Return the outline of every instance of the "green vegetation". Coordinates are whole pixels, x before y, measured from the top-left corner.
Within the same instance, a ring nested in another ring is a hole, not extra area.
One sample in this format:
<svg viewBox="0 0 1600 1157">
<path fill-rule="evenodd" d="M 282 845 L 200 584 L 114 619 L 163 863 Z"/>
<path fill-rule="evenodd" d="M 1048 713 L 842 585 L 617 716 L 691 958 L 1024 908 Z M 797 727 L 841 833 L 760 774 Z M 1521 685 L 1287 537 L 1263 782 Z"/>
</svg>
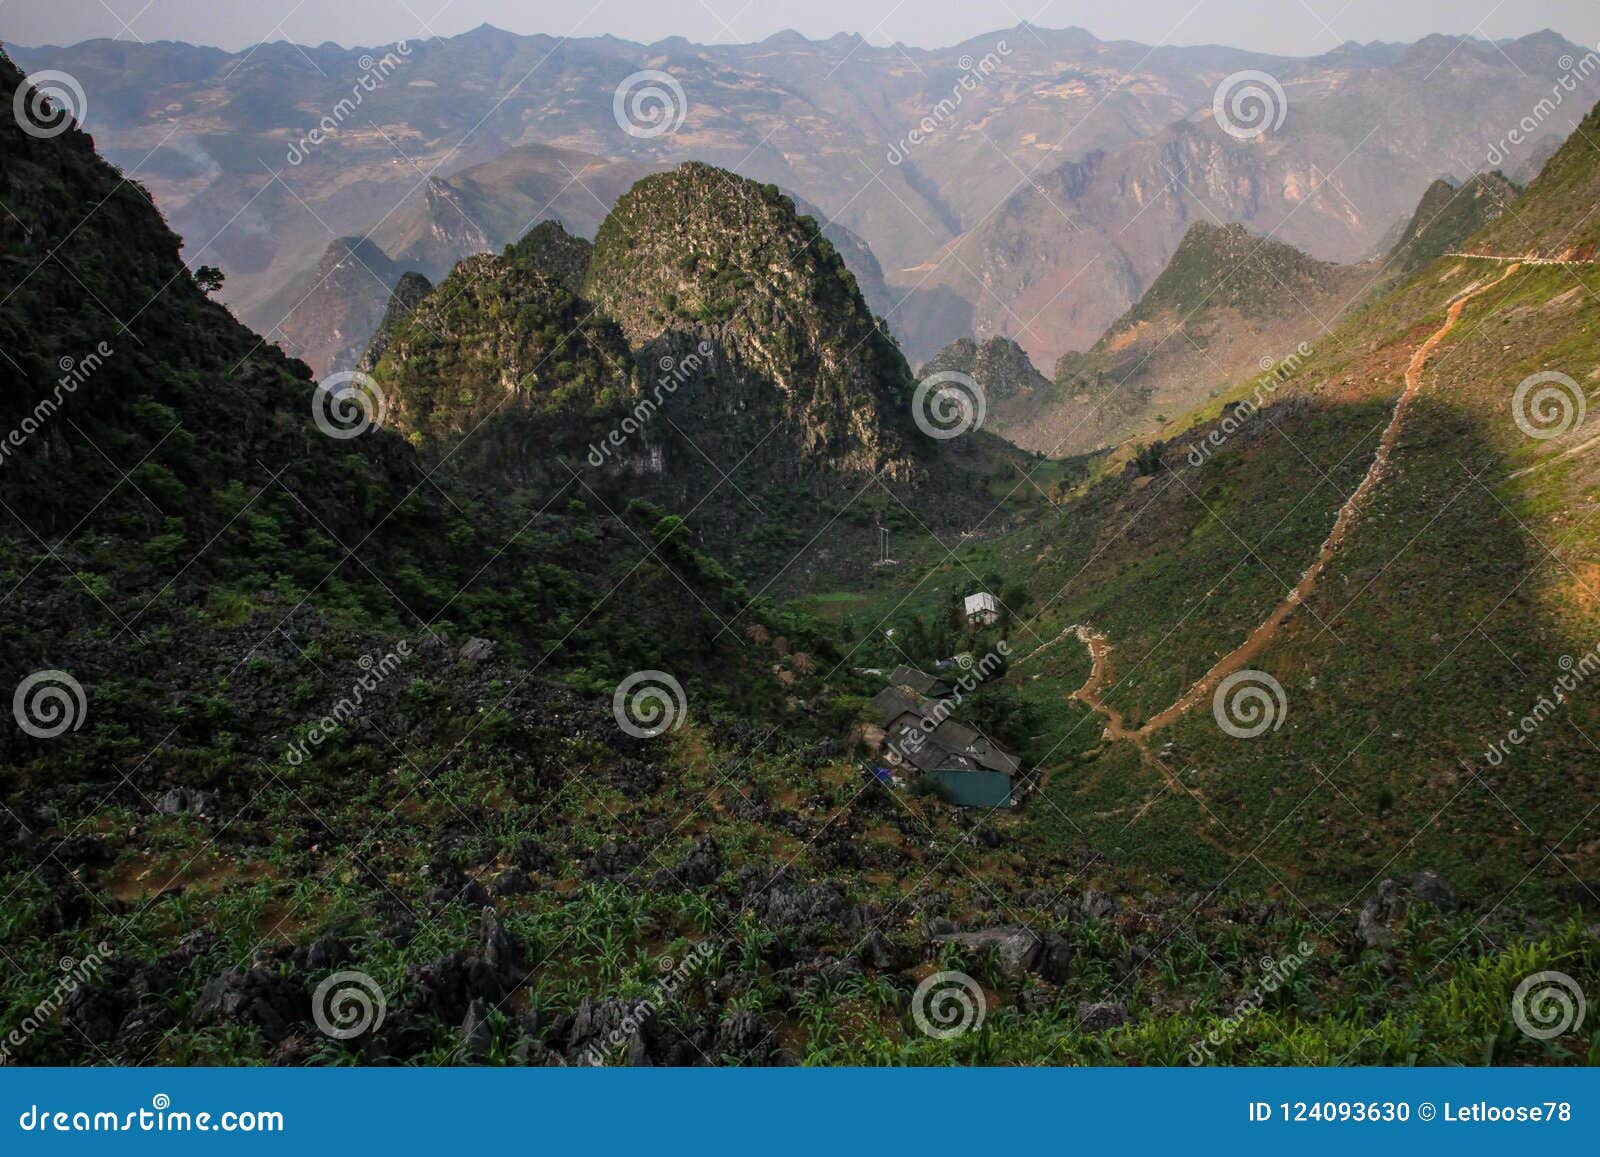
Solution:
<svg viewBox="0 0 1600 1157">
<path fill-rule="evenodd" d="M 1503 215 L 1519 191 L 1499 171 L 1475 176 L 1461 187 L 1441 178 L 1430 187 L 1386 260 L 1387 269 L 1398 274 L 1413 274 L 1450 251 L 1459 250 L 1466 239 Z"/>
<path fill-rule="evenodd" d="M 1334 268 L 1329 263 L 1317 261 L 1290 245 L 1251 234 L 1241 225 L 1215 226 L 1202 222 L 1191 225 L 1166 268 L 1139 300 L 1108 332 L 1115 333 L 1156 317 L 1168 309 L 1185 316 L 1203 308 L 1213 309 L 1232 308 L 1246 314 L 1272 313 L 1282 308 L 1284 298 L 1316 289 Z"/>
<path fill-rule="evenodd" d="M 1597 359 L 1590 269 L 1528 268 L 1473 301 L 1431 355 L 1384 477 L 1309 595 L 1253 660 L 1286 690 L 1285 726 L 1248 741 L 1223 734 L 1203 702 L 1141 746 L 1122 736 L 1157 715 L 1263 621 L 1312 562 L 1379 445 L 1412 360 L 1454 299 L 1504 272 L 1491 262 L 1440 261 L 1351 320 L 1278 381 L 1269 403 L 1215 444 L 1216 415 L 1134 453 L 1045 462 L 978 432 L 937 445 L 913 432 L 907 368 L 816 228 L 776 191 L 697 165 L 642 182 L 601 230 L 584 282 L 610 322 L 523 247 L 466 261 L 394 326 L 375 366 L 394 428 L 331 436 L 306 368 L 256 339 L 183 272 L 177 238 L 76 130 L 44 141 L 2 125 L 0 262 L 19 274 L 0 310 L 0 336 L 18 370 L 0 419 L 30 436 L 0 471 L 0 643 L 10 687 L 36 671 L 67 671 L 85 693 L 75 731 L 0 734 L 0 918 L 9 957 L 1 1035 L 50 1002 L 66 955 L 99 968 L 17 1046 L 24 1063 L 583 1063 L 1168 1063 L 1213 1063 L 1574 1064 L 1600 1060 L 1594 1027 L 1541 1043 L 1515 1028 L 1510 996 L 1532 971 L 1560 969 L 1594 992 L 1600 957 L 1592 916 L 1598 849 L 1585 830 L 1600 700 L 1586 685 L 1499 763 L 1481 754 L 1600 633 L 1592 596 L 1600 477 L 1579 436 L 1532 442 L 1507 414 L 1517 381 L 1558 366 L 1587 382 Z M 872 753 L 874 668 L 1002 650 L 1006 660 L 959 713 L 1028 760 L 1026 807 L 986 815 L 881 782 Z M 702 356 L 664 430 L 638 444 L 645 466 L 575 476 L 573 456 L 636 404 L 662 357 Z M 312 993 L 344 969 L 362 970 L 386 995 L 385 1025 L 346 1043 L 316 1030 Z M 912 994 L 938 969 L 962 969 L 983 989 L 984 1025 L 950 1042 L 918 1031 Z M 683 458 L 702 446 L 714 462 L 754 461 L 708 514 L 648 449 Z M 971 627 L 957 600 L 977 589 L 999 596 L 999 622 Z M 1264 963 L 1294 956 L 1293 976 L 1258 1001 Z M 657 700 L 614 698 L 630 675 L 652 677 Z M 1525 199 L 1536 220 L 1569 185 L 1550 182 Z M 9 107 L 20 76 L 0 57 L 0 107 Z M 1080 625 L 1110 644 L 1091 660 Z"/>
<path fill-rule="evenodd" d="M 1592 206 L 1600 196 L 1600 167 L 1595 164 L 1595 153 L 1600 150 L 1600 107 L 1595 108 L 1584 119 L 1529 185 L 1525 196 L 1516 203 L 1514 212 L 1504 214 L 1475 239 L 1482 251 L 1518 256 L 1531 253 L 1550 258 L 1592 259 L 1600 242 L 1600 222 L 1593 214 L 1573 211 L 1577 205 Z"/>
</svg>

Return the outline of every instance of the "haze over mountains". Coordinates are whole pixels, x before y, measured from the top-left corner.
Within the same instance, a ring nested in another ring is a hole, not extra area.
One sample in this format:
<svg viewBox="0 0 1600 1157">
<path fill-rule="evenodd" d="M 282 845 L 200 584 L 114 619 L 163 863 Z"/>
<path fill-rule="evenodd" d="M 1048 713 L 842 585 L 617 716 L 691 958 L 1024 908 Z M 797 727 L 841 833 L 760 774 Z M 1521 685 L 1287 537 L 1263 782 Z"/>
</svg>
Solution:
<svg viewBox="0 0 1600 1157">
<path fill-rule="evenodd" d="M 16 1050 L 25 1063 L 442 1064 L 1580 1064 L 1600 1059 L 1593 1033 L 1531 1034 L 1515 1006 L 1530 975 L 1600 985 L 1600 436 L 1600 104 L 1551 150 L 1539 132 L 1498 172 L 1454 182 L 1434 160 L 1532 116 L 1499 89 L 1547 95 L 1563 67 L 1553 38 L 1358 48 L 1274 66 L 1291 96 L 1271 132 L 1237 135 L 1211 119 L 1216 77 L 1259 57 L 1221 49 L 1146 49 L 1057 32 L 1008 47 L 950 120 L 845 197 L 878 123 L 951 85 L 852 39 L 708 49 L 479 34 L 411 47 L 359 108 L 399 103 L 317 145 L 304 135 L 360 56 L 269 44 L 252 55 L 102 43 L 71 49 L 93 102 L 120 103 L 101 135 L 158 149 L 166 194 L 106 162 L 90 132 L 25 118 L 24 75 L 0 52 L 0 365 L 0 689 L 16 689 L 0 747 L 0 885 L 11 967 L 0 971 L 0 1042 L 48 997 L 56 1004 Z M 1007 180 L 979 125 L 1043 156 L 1038 133 L 1085 109 L 1105 148 L 1058 164 L 987 215 L 973 190 Z M 628 135 L 608 102 L 619 75 L 665 60 L 691 97 L 679 134 Z M 244 325 L 190 258 L 246 257 L 228 280 L 324 364 L 361 365 L 346 389 Z M 907 760 L 892 727 L 939 733 L 951 714 L 1005 782 L 1002 802 L 957 796 L 958 749 Z M 357 974 L 388 1003 L 386 1021 L 332 1034 L 314 1008 L 331 980 Z M 922 982 L 955 974 L 990 1019 L 972 1033 L 929 1031 Z M 386 151 L 403 138 L 438 161 L 477 117 L 500 149 L 435 177 Z M 116 936 L 105 971 L 59 999 L 60 960 Z M 915 373 L 900 309 L 957 332 Z M 683 137 L 775 171 L 771 181 L 678 155 Z M 1012 326 L 1045 290 L 1060 357 Z M 1289 952 L 1296 975 L 1241 1015 L 1241 995 Z M 949 219 L 931 242 L 888 225 L 910 205 Z M 943 260 L 903 307 L 889 282 Z M 161 211 L 212 222 L 184 247 Z M 561 84 L 525 90 L 543 48 Z M 1013 89 L 1013 59 L 1059 69 Z M 183 173 L 157 132 L 190 132 Z M 269 177 L 254 150 L 301 150 Z M 935 148 L 951 149 L 941 185 L 922 171 Z M 1537 127 L 1582 110 L 1570 94 Z"/>
<path fill-rule="evenodd" d="M 1011 335 L 1046 372 L 1063 351 L 1087 348 L 1157 277 L 1191 223 L 1242 223 L 1328 261 L 1369 257 L 1436 178 L 1494 167 L 1512 168 L 1547 154 L 1600 92 L 1591 73 L 1521 146 L 1486 138 L 1481 125 L 1513 124 L 1552 90 L 1550 78 L 1584 51 L 1549 32 L 1498 45 L 1439 36 L 1410 45 L 1347 45 L 1316 58 L 1290 59 L 1215 47 L 1157 48 L 1023 25 L 936 51 L 873 46 L 848 35 L 814 43 L 791 33 L 746 46 L 523 37 L 486 27 L 456 37 L 412 42 L 385 68 L 385 50 L 265 44 L 243 54 L 170 43 L 147 45 L 95 41 L 66 48 L 16 49 L 24 67 L 70 70 L 95 98 L 89 124 L 108 156 L 129 167 L 188 241 L 187 259 L 219 265 L 228 275 L 227 299 L 252 326 L 274 334 L 313 285 L 330 241 L 368 235 L 391 260 L 437 279 L 464 253 L 498 248 L 547 215 L 587 237 L 618 195 L 649 169 L 694 158 L 782 187 L 866 241 L 890 288 L 877 302 L 914 364 L 961 336 Z M 1281 81 L 1286 105 L 1279 128 L 1242 141 L 1217 127 L 1211 104 L 1221 78 L 1257 68 Z M 684 118 L 676 131 L 640 138 L 622 130 L 612 100 L 621 80 L 643 68 L 669 72 L 684 91 Z M 329 137 L 289 164 L 290 153 L 375 65 L 384 75 Z M 325 369 L 347 346 L 319 331 L 306 350 Z M 390 271 L 371 261 L 372 282 L 392 284 Z"/>
</svg>

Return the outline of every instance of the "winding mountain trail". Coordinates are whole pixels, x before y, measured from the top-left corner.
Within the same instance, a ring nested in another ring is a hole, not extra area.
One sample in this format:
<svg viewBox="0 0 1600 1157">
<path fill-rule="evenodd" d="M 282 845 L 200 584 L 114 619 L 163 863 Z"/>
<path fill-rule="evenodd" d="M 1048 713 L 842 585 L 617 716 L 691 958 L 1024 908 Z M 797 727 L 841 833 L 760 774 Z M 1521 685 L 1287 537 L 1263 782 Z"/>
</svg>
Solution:
<svg viewBox="0 0 1600 1157">
<path fill-rule="evenodd" d="M 1444 256 L 1454 258 L 1467 258 L 1505 264 L 1539 266 L 1587 266 L 1599 263 L 1595 258 L 1548 258 L 1532 256 L 1516 257 L 1456 251 L 1447 251 Z"/>
<path fill-rule="evenodd" d="M 1413 398 L 1421 391 L 1423 370 L 1430 355 L 1454 328 L 1469 302 L 1503 283 L 1521 268 L 1522 261 L 1511 258 L 1505 272 L 1492 281 L 1469 287 L 1450 302 L 1444 321 L 1414 352 L 1404 376 L 1405 385 L 1366 474 L 1341 507 L 1334 523 L 1315 560 L 1290 592 L 1239 646 L 1220 659 L 1174 703 L 1135 729 L 1128 728 L 1122 715 L 1103 700 L 1106 679 L 1105 658 L 1111 647 L 1105 636 L 1086 624 L 1072 627 L 1088 649 L 1093 666 L 1087 682 L 1071 695 L 1106 719 L 1105 736 L 1110 739 L 1126 739 L 1136 744 L 1145 763 L 1157 766 L 1170 780 L 1171 775 L 1150 752 L 1149 737 L 1180 717 L 1211 693 L 1220 680 L 1239 670 L 1275 640 L 1284 624 L 1313 589 L 1328 564 L 1360 520 L 1363 508 L 1386 472 L 1399 431 Z"/>
<path fill-rule="evenodd" d="M 1106 719 L 1105 738 L 1130 740 L 1142 745 L 1143 740 L 1139 731 L 1128 729 L 1121 713 L 1103 701 L 1101 695 L 1107 679 L 1106 659 L 1111 649 L 1108 638 L 1085 624 L 1072 628 L 1088 650 L 1092 662 L 1091 672 L 1082 687 L 1072 693 L 1072 697 L 1088 706 Z"/>
<path fill-rule="evenodd" d="M 1596 437 L 1547 457 L 1533 465 L 1516 470 L 1506 475 L 1507 480 L 1517 479 L 1536 472 L 1567 458 L 1584 452 L 1600 444 L 1600 437 Z"/>
</svg>

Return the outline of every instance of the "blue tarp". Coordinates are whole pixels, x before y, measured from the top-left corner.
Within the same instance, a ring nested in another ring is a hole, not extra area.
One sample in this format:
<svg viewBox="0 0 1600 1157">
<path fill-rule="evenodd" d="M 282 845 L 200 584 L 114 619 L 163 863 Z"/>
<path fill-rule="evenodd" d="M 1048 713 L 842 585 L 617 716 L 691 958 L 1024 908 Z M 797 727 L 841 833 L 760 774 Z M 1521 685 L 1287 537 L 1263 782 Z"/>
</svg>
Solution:
<svg viewBox="0 0 1600 1157">
<path fill-rule="evenodd" d="M 956 805 L 971 807 L 1012 807 L 1012 777 L 1004 772 L 985 770 L 936 769 L 925 773 L 939 784 L 941 795 Z"/>
</svg>

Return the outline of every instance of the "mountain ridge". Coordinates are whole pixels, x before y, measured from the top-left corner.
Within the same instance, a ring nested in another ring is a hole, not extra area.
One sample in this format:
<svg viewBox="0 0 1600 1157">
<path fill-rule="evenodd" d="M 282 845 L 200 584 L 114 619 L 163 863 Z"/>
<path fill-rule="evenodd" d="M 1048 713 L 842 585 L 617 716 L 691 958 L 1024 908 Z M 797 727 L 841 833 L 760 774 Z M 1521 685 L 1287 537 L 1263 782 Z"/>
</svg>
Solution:
<svg viewBox="0 0 1600 1157">
<path fill-rule="evenodd" d="M 431 192 L 420 174 L 439 180 L 517 148 L 573 149 L 649 167 L 702 159 L 793 191 L 865 240 L 882 264 L 898 307 L 888 319 L 914 361 L 924 361 L 957 336 L 1009 332 L 1042 364 L 1093 341 L 1160 271 L 1188 220 L 1167 218 L 1118 258 L 1100 208 L 1080 214 L 1084 237 L 1061 236 L 1059 214 L 1030 200 L 1017 177 L 1048 187 L 1053 169 L 1100 152 L 1113 159 L 1180 120 L 1208 115 L 1217 80 L 1235 71 L 1265 67 L 1296 95 L 1285 129 L 1296 152 L 1253 173 L 1264 189 L 1290 175 L 1307 191 L 1361 140 L 1345 123 L 1358 116 L 1381 131 L 1335 173 L 1351 200 L 1373 206 L 1369 221 L 1340 223 L 1339 195 L 1327 188 L 1291 220 L 1287 240 L 1326 260 L 1370 252 L 1389 222 L 1412 209 L 1426 182 L 1385 192 L 1397 172 L 1444 173 L 1480 145 L 1459 132 L 1467 111 L 1512 125 L 1541 97 L 1532 78 L 1557 54 L 1579 50 L 1538 35 L 1492 47 L 1468 41 L 1431 41 L 1407 54 L 1290 59 L 1215 47 L 1158 49 L 1032 28 L 995 31 L 948 50 L 893 50 L 847 42 L 702 50 L 667 41 L 657 50 L 610 41 L 557 41 L 495 33 L 418 42 L 361 106 L 359 119 L 292 168 L 283 156 L 321 110 L 346 97 L 361 54 L 310 49 L 326 81 L 286 46 L 269 46 L 250 57 L 224 87 L 217 78 L 244 58 L 198 55 L 182 68 L 139 46 L 33 51 L 25 64 L 70 70 L 86 85 L 106 119 L 95 127 L 114 159 L 136 166 L 180 232 L 208 246 L 188 259 L 224 268 L 226 299 L 255 324 L 260 301 L 319 258 L 330 237 L 363 232 L 385 214 L 407 219 Z M 630 73 L 650 66 L 673 72 L 692 105 L 679 133 L 638 139 L 615 122 L 610 95 Z M 1043 228 L 1043 249 L 1107 265 L 1072 286 L 1051 261 L 1029 271 L 1020 317 L 1041 329 L 1037 339 L 1003 325 L 989 292 L 1013 293 L 1006 254 Z M 928 136 L 902 164 L 885 164 L 886 152 L 956 90 L 962 52 L 994 62 L 945 128 Z M 1212 211 L 1265 232 L 1287 217 L 1288 204 L 1275 196 L 1257 210 L 1245 199 L 1216 198 Z M 411 258 L 393 236 L 373 235 L 386 252 L 437 281 L 460 252 L 429 265 Z M 1425 115 L 1408 122 L 1381 112 L 1406 106 L 1427 71 L 1437 66 Z M 536 214 L 491 230 L 464 199 L 467 217 L 499 246 L 524 232 Z M 973 277 L 923 273 L 957 242 Z M 594 204 L 572 186 L 573 210 L 556 213 L 577 233 Z M 476 94 L 499 85 L 507 96 L 476 129 Z M 1010 197 L 1013 234 L 980 227 L 1001 200 Z M 1141 179 L 1154 192 L 1172 177 L 1148 164 Z M 537 87 L 517 84 L 536 65 L 546 71 Z M 1570 128 L 1564 108 L 1546 126 L 1552 133 Z M 1112 163 L 1131 172 L 1143 164 L 1132 154 Z M 250 211 L 230 228 L 238 204 Z"/>
</svg>

